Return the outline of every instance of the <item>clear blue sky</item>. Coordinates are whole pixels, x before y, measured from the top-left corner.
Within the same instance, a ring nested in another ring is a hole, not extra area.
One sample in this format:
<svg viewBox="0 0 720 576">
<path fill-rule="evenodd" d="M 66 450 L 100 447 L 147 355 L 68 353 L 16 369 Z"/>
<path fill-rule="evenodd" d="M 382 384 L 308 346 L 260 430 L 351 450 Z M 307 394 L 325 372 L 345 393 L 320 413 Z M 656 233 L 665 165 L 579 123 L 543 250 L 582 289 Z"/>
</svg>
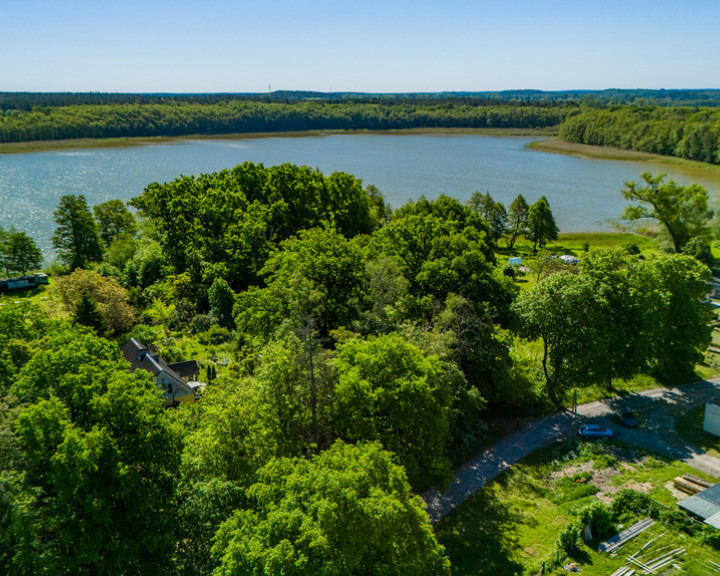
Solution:
<svg viewBox="0 0 720 576">
<path fill-rule="evenodd" d="M 457 90 L 651 88 L 720 88 L 720 0 L 542 0 L 355 0 L 235 0 L 0 0 L 0 91 L 207 92 L 263 92 L 272 89 L 397 92 Z"/>
</svg>

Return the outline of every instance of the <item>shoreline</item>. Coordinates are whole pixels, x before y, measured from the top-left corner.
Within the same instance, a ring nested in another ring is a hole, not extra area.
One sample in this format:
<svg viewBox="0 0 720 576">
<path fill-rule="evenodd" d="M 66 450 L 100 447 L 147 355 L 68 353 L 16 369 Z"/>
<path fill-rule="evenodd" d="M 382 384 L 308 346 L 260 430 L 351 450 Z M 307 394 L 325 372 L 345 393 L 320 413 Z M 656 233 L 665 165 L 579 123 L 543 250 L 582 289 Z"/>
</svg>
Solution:
<svg viewBox="0 0 720 576">
<path fill-rule="evenodd" d="M 323 137 L 333 135 L 479 135 L 502 137 L 530 137 L 549 138 L 558 131 L 554 127 L 538 129 L 514 128 L 419 128 L 384 130 L 316 130 L 281 132 L 236 133 L 226 134 L 193 134 L 176 136 L 128 137 L 94 139 L 90 138 L 15 142 L 0 143 L 0 155 L 66 150 L 106 148 L 119 148 L 161 144 L 168 144 L 199 140 L 245 140 L 275 138 Z"/>
<path fill-rule="evenodd" d="M 589 159 L 598 160 L 644 163 L 656 166 L 659 171 L 669 168 L 681 173 L 691 179 L 699 179 L 711 182 L 720 191 L 720 166 L 686 159 L 643 152 L 615 148 L 572 143 L 560 140 L 554 136 L 532 142 L 526 148 L 537 152 L 557 154 Z"/>
</svg>

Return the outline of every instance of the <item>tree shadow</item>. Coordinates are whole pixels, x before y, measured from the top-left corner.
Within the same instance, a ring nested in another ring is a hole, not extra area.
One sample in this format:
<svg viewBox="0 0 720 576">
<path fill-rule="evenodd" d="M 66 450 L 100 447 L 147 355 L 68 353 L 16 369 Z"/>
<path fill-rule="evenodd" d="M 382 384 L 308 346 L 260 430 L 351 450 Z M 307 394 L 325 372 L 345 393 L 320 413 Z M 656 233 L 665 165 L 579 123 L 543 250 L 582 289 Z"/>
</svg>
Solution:
<svg viewBox="0 0 720 576">
<path fill-rule="evenodd" d="M 459 576 L 512 576 L 523 574 L 524 566 L 511 558 L 511 551 L 518 548 L 517 525 L 525 520 L 522 515 L 503 505 L 488 491 L 481 490 L 437 525 L 435 529 L 438 539 L 445 547 L 452 564 L 452 574 Z"/>
</svg>

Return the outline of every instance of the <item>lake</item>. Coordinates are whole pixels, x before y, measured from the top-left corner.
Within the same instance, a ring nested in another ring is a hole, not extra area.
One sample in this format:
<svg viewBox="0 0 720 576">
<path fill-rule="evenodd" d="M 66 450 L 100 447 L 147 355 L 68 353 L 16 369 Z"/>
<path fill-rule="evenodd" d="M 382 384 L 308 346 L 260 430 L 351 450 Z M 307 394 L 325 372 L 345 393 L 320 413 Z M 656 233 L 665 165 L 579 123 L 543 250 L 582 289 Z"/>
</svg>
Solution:
<svg viewBox="0 0 720 576">
<path fill-rule="evenodd" d="M 179 176 L 216 171 L 250 161 L 273 165 L 287 162 L 319 168 L 325 175 L 335 171 L 348 172 L 379 188 L 392 206 L 397 207 L 422 195 L 432 199 L 444 193 L 465 202 L 475 191 L 486 192 L 507 205 L 520 193 L 530 204 L 545 194 L 562 232 L 612 230 L 612 221 L 620 216 L 624 203 L 619 191 L 626 180 L 637 179 L 643 170 L 660 171 L 655 167 L 635 162 L 596 160 L 533 151 L 526 148 L 533 138 L 472 135 L 424 135 L 334 134 L 325 136 L 284 136 L 235 140 L 192 140 L 124 148 L 57 151 L 0 156 L 0 227 L 14 226 L 32 235 L 47 255 L 51 255 L 50 238 L 55 227 L 52 214 L 63 194 L 85 194 L 90 206 L 116 197 L 126 201 L 140 194 L 149 183 L 169 181 Z M 686 185 L 689 179 L 670 170 L 672 178 Z"/>
</svg>

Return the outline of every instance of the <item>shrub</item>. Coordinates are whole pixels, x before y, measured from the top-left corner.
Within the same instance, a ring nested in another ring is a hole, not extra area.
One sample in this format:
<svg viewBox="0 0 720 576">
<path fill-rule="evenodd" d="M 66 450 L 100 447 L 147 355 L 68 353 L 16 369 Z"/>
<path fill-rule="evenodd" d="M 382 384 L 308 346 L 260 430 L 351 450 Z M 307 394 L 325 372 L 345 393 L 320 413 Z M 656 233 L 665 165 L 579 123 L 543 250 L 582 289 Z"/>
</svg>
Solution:
<svg viewBox="0 0 720 576">
<path fill-rule="evenodd" d="M 575 474 L 572 476 L 564 476 L 557 481 L 552 499 L 555 503 L 560 504 L 570 502 L 594 495 L 599 491 L 598 487 L 588 483 L 591 476 L 589 472 Z"/>
<path fill-rule="evenodd" d="M 580 511 L 579 518 L 582 527 L 590 525 L 594 540 L 599 542 L 604 540 L 616 533 L 616 527 L 613 521 L 611 510 L 601 502 L 597 502 Z"/>
<path fill-rule="evenodd" d="M 198 334 L 208 331 L 212 325 L 216 323 L 216 320 L 213 315 L 209 314 L 198 314 L 192 318 L 191 323 L 193 333 Z"/>
<path fill-rule="evenodd" d="M 580 529 L 576 522 L 572 522 L 560 533 L 557 544 L 559 548 L 567 554 L 571 554 L 576 549 L 580 535 Z"/>
<path fill-rule="evenodd" d="M 229 340 L 230 338 L 230 331 L 226 328 L 217 325 L 213 325 L 205 332 L 198 335 L 198 337 L 201 343 L 206 345 L 211 344 L 220 344 Z"/>
</svg>

